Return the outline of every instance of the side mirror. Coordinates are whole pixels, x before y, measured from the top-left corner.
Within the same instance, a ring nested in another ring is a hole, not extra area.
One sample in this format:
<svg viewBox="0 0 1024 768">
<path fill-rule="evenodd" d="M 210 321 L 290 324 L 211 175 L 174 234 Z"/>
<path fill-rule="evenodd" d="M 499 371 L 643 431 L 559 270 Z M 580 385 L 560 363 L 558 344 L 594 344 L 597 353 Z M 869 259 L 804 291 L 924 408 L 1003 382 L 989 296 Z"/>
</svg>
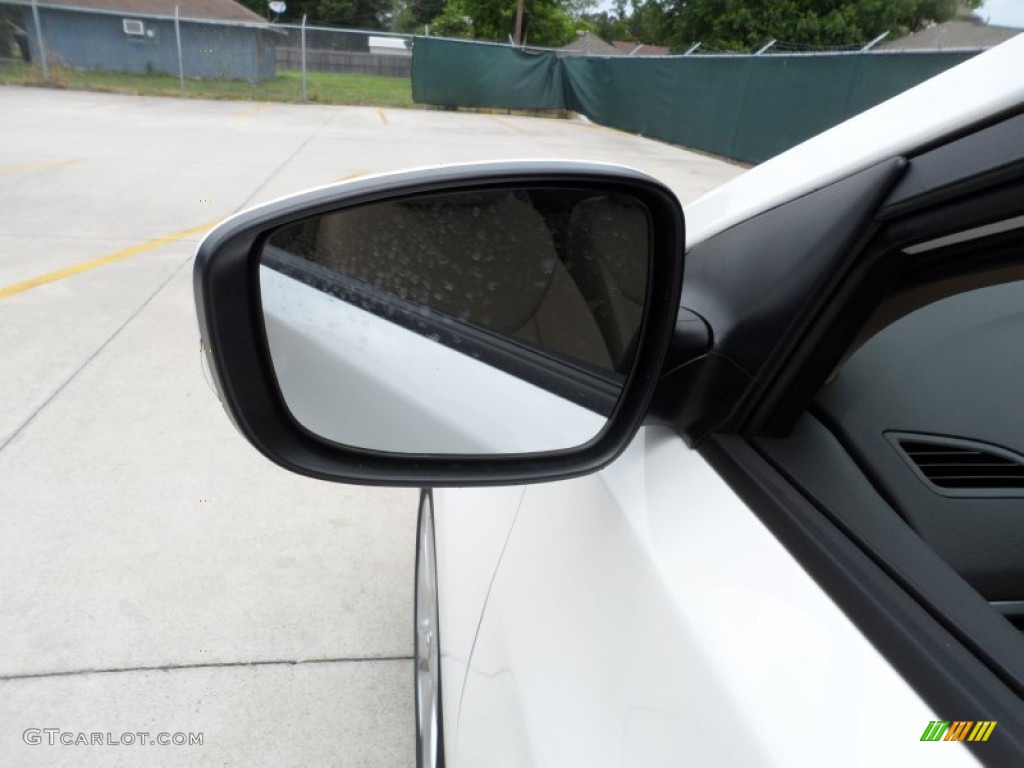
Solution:
<svg viewBox="0 0 1024 768">
<path fill-rule="evenodd" d="M 624 449 L 645 415 L 674 327 L 682 283 L 683 215 L 673 194 L 654 180 L 630 170 L 580 163 L 505 163 L 430 170 L 376 177 L 288 198 L 233 217 L 210 233 L 199 246 L 193 279 L 203 345 L 224 407 L 247 439 L 272 460 L 297 472 L 326 479 L 385 485 L 461 485 L 529 482 L 577 475 L 600 468 Z"/>
</svg>

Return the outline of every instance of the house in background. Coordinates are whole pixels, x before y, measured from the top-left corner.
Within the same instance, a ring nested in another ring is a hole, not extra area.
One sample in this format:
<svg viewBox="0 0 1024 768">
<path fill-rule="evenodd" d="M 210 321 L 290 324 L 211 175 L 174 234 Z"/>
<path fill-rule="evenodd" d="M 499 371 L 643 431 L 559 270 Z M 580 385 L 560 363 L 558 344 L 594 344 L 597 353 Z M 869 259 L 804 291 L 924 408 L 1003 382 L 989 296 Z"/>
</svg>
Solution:
<svg viewBox="0 0 1024 768">
<path fill-rule="evenodd" d="M 955 18 L 947 22 L 935 24 L 903 37 L 884 41 L 872 50 L 906 51 L 923 50 L 984 50 L 995 46 L 1021 33 L 1021 29 L 988 25 L 966 6 L 962 4 Z"/>
<path fill-rule="evenodd" d="M 916 50 L 975 50 L 991 48 L 1021 33 L 1022 29 L 992 26 L 970 20 L 956 19 L 929 27 L 901 38 L 879 44 L 873 50 L 909 51 Z"/>
<path fill-rule="evenodd" d="M 611 44 L 618 50 L 628 56 L 666 56 L 671 55 L 670 47 L 665 46 L 660 46 L 643 44 L 635 42 L 622 41 L 614 40 Z"/>
<path fill-rule="evenodd" d="M 614 41 L 610 43 L 591 33 L 580 31 L 577 35 L 577 39 L 558 49 L 560 54 L 597 56 L 665 56 L 670 55 L 670 49 L 666 47 L 642 44 L 636 42 Z"/>
<path fill-rule="evenodd" d="M 566 55 L 609 56 L 621 56 L 625 54 L 596 35 L 589 32 L 577 31 L 577 39 L 557 49 L 559 54 Z"/>
<path fill-rule="evenodd" d="M 179 74 L 179 56 L 174 14 L 175 5 L 179 8 L 182 62 L 185 77 L 257 81 L 273 77 L 276 73 L 275 47 L 280 34 L 264 18 L 232 0 L 44 0 L 36 3 L 47 61 L 74 68 L 134 73 L 156 73 Z M 0 0 L 0 4 L 22 6 L 32 62 L 41 60 L 33 10 L 22 0 Z"/>
</svg>

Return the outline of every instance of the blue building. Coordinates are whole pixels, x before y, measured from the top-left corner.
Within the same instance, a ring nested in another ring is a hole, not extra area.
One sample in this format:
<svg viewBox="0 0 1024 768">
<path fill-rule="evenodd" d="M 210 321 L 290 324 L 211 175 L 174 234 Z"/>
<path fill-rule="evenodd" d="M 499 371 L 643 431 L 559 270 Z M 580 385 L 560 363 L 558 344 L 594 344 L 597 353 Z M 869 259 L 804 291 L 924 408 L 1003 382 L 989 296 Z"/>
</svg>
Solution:
<svg viewBox="0 0 1024 768">
<path fill-rule="evenodd" d="M 185 77 L 256 81 L 274 77 L 276 73 L 276 44 L 284 36 L 260 16 L 232 0 L 39 0 L 36 5 L 47 61 L 74 68 L 134 73 L 156 73 L 179 74 L 179 44 L 174 15 L 178 6 L 182 69 Z M 33 9 L 23 0 L 0 0 L 3 5 L 15 4 L 22 7 L 32 62 L 41 61 Z"/>
</svg>

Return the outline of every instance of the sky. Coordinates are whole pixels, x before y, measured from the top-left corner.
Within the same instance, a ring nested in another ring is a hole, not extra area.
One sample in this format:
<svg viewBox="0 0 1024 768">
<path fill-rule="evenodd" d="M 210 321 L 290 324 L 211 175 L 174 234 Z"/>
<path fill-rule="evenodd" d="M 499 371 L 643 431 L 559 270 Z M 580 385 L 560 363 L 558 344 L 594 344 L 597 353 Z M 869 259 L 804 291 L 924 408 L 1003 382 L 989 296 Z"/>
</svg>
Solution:
<svg viewBox="0 0 1024 768">
<path fill-rule="evenodd" d="M 1024 27 L 1024 0 L 986 0 L 978 12 L 990 24 L 1000 26 Z"/>
</svg>

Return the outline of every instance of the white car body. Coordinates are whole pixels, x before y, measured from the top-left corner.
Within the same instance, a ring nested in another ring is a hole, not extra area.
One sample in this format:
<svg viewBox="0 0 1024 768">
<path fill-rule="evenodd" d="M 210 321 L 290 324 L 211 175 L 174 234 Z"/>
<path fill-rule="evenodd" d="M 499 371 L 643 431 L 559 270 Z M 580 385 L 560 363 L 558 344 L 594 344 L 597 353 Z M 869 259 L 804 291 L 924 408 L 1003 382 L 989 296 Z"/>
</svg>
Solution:
<svg viewBox="0 0 1024 768">
<path fill-rule="evenodd" d="M 936 716 L 699 454 L 666 428 L 645 428 L 615 463 L 597 475 L 535 487 L 435 490 L 445 764 L 452 768 L 491 766 L 739 766 L 974 765 L 976 759 L 962 745 L 921 743 L 921 733 Z M 1024 100 L 1024 34 L 752 170 L 685 208 L 689 248 L 741 221 L 895 155 L 907 153 L 965 129 Z"/>
<path fill-rule="evenodd" d="M 603 473 L 578 480 L 516 489 L 435 491 L 445 745 L 448 766 L 820 766 L 825 755 L 829 766 L 915 765 L 926 756 L 929 765 L 976 765 L 974 758 L 961 745 L 923 745 L 917 740 L 934 714 L 704 460 L 667 429 L 643 429 L 625 454 Z"/>
</svg>

